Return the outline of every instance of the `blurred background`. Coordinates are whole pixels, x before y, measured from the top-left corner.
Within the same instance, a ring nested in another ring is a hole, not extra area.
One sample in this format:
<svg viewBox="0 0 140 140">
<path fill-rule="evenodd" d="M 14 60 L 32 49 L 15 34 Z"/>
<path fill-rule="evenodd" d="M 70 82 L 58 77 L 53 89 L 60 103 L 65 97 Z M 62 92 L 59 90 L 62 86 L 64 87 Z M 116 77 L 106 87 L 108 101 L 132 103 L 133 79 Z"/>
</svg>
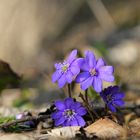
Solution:
<svg viewBox="0 0 140 140">
<path fill-rule="evenodd" d="M 51 75 L 54 71 L 54 63 L 62 60 L 72 49 L 77 48 L 81 54 L 86 50 L 93 50 L 97 57 L 104 57 L 108 64 L 115 66 L 116 83 L 122 86 L 126 93 L 127 93 L 126 100 L 134 102 L 140 102 L 140 79 L 140 0 L 68 0 L 70 1 L 62 0 L 0 0 L 0 77 L 0 92 L 1 90 L 0 101 L 1 105 L 8 107 L 11 106 L 28 108 L 48 104 L 58 98 L 64 98 L 63 90 L 58 89 L 57 84 L 52 84 L 51 79 Z M 75 88 L 78 90 L 79 86 Z"/>
</svg>

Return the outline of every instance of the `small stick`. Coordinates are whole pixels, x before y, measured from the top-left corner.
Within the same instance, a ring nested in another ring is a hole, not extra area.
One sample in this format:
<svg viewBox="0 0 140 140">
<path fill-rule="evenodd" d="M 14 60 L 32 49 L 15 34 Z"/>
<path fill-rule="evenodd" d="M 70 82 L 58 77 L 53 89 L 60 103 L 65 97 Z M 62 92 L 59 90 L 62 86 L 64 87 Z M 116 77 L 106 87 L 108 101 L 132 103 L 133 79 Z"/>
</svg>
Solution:
<svg viewBox="0 0 140 140">
<path fill-rule="evenodd" d="M 39 121 L 49 118 L 49 115 L 43 115 L 39 116 L 36 117 L 32 116 L 31 116 L 24 118 L 16 120 L 2 124 L 0 125 L 0 129 L 2 129 L 8 127 L 12 125 L 16 125 L 16 124 L 28 121 Z"/>
</svg>

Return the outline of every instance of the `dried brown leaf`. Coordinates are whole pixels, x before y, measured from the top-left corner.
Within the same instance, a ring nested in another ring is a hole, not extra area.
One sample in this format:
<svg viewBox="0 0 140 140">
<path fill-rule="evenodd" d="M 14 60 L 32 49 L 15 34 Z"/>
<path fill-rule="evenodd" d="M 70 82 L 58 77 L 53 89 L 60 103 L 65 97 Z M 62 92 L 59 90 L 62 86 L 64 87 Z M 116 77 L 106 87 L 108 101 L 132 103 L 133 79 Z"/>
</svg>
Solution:
<svg viewBox="0 0 140 140">
<path fill-rule="evenodd" d="M 130 133 L 131 135 L 140 136 L 140 118 L 139 118 L 137 119 L 136 119 L 130 122 L 128 126 L 129 126 Z"/>
<path fill-rule="evenodd" d="M 120 137 L 120 138 L 125 136 L 126 134 L 126 132 L 124 128 L 118 124 L 107 118 L 104 119 L 100 119 L 96 121 L 96 122 L 85 128 L 85 130 L 88 132 L 86 133 L 93 134 L 99 138 L 104 139 L 109 139 L 116 138 Z"/>
<path fill-rule="evenodd" d="M 77 133 L 78 130 L 79 132 L 80 127 L 78 126 L 73 126 L 69 127 L 65 127 L 53 129 L 47 132 L 49 134 L 46 134 L 38 137 L 41 139 L 48 139 L 53 140 L 51 139 L 55 140 L 53 139 L 61 140 L 70 139 L 75 138 L 75 137 Z"/>
<path fill-rule="evenodd" d="M 65 127 L 54 129 L 53 128 L 49 134 L 55 136 L 62 136 L 68 138 L 74 137 L 76 133 L 76 131 L 77 131 L 81 128 L 78 126 L 74 126 L 70 127 Z"/>
<path fill-rule="evenodd" d="M 34 137 L 33 139 L 31 134 L 24 133 L 26 134 L 22 133 L 24 134 L 11 133 L 13 134 L 4 134 L 0 136 L 0 140 L 34 140 Z"/>
<path fill-rule="evenodd" d="M 128 124 L 131 120 L 135 118 L 136 116 L 134 112 L 130 112 L 132 113 L 127 114 L 124 116 L 125 124 Z"/>
</svg>

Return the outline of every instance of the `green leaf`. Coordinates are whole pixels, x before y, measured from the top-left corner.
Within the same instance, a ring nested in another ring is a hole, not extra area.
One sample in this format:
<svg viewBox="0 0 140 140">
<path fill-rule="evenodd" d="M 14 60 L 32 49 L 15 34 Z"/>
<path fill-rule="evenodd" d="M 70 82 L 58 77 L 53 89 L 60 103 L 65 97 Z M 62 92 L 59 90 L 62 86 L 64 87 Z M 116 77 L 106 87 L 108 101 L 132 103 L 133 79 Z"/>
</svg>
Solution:
<svg viewBox="0 0 140 140">
<path fill-rule="evenodd" d="M 88 89 L 88 94 L 89 98 L 96 100 L 99 100 L 100 99 L 100 95 L 91 87 L 89 88 Z"/>
<path fill-rule="evenodd" d="M 14 120 L 15 120 L 15 116 L 11 116 L 9 117 L 1 117 L 0 120 L 0 124 L 6 123 L 11 121 Z"/>
</svg>

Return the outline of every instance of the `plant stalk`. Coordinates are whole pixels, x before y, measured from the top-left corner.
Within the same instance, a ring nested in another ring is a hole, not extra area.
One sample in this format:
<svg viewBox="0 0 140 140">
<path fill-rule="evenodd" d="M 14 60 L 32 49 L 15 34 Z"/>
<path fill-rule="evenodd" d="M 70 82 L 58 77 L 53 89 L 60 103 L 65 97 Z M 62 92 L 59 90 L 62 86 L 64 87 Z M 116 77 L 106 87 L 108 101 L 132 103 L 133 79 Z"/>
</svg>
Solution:
<svg viewBox="0 0 140 140">
<path fill-rule="evenodd" d="M 68 84 L 68 96 L 71 97 L 72 97 L 71 92 L 71 86 L 72 85 Z"/>
</svg>

